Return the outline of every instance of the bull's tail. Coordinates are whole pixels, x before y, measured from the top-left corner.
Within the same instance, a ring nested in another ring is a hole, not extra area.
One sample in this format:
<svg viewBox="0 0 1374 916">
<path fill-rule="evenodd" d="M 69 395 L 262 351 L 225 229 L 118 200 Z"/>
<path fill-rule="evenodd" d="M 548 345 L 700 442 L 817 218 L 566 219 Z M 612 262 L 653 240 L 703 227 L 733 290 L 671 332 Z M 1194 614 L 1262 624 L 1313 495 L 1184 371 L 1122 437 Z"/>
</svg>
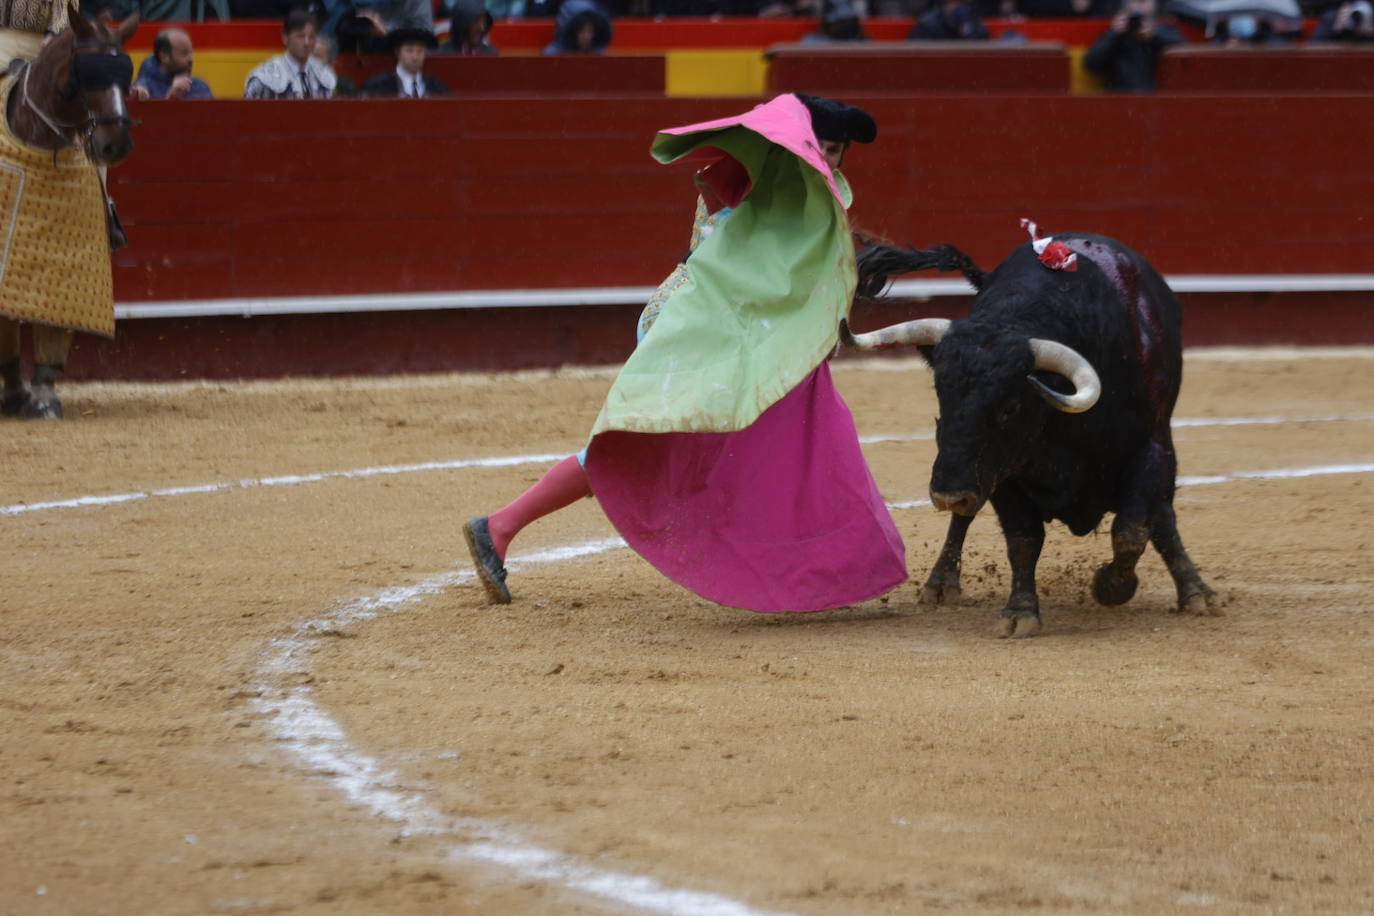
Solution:
<svg viewBox="0 0 1374 916">
<path fill-rule="evenodd" d="M 856 257 L 859 280 L 857 290 L 861 295 L 871 297 L 879 295 L 888 285 L 892 276 L 924 270 L 957 271 L 963 274 L 975 289 L 982 290 L 987 275 L 966 253 L 951 245 L 944 244 L 925 249 L 905 249 L 883 244 L 869 244 L 859 251 Z"/>
</svg>

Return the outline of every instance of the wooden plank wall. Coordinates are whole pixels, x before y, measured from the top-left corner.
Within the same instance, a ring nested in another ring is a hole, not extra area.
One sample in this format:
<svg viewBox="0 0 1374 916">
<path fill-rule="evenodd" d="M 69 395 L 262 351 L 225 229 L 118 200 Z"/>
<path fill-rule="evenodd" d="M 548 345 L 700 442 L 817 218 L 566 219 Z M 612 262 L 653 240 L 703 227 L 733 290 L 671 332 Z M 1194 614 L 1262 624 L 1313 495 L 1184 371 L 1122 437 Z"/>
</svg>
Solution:
<svg viewBox="0 0 1374 916">
<path fill-rule="evenodd" d="M 1231 48 L 1212 46 L 1181 46 L 1168 49 L 1161 59 L 1158 82 L 1161 91 L 1330 92 L 1374 92 L 1374 48 L 1366 44 L 1322 44 L 1313 46 Z"/>
<path fill-rule="evenodd" d="M 405 100 L 144 102 L 135 106 L 137 147 L 131 161 L 111 171 L 112 188 L 133 244 L 114 256 L 118 301 L 654 284 L 681 254 L 693 204 L 689 170 L 654 163 L 647 153 L 655 129 L 736 113 L 753 101 L 628 98 L 475 98 Z M 1171 273 L 1291 273 L 1366 272 L 1374 236 L 1374 177 L 1366 151 L 1374 146 L 1374 95 L 1093 96 L 932 94 L 916 97 L 850 97 L 873 112 L 881 126 L 878 143 L 853 149 L 845 168 L 856 190 L 855 224 L 902 243 L 954 242 L 990 264 L 1023 239 L 1016 218 L 1030 216 L 1049 229 L 1087 229 L 1119 236 Z"/>
</svg>

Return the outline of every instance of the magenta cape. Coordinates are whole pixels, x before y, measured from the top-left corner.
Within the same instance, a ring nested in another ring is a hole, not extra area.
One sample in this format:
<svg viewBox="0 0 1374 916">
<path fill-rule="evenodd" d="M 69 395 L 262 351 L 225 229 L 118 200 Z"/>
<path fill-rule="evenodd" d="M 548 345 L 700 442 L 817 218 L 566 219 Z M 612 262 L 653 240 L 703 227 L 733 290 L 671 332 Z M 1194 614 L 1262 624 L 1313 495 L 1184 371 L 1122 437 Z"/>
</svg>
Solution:
<svg viewBox="0 0 1374 916">
<path fill-rule="evenodd" d="M 823 364 L 747 429 L 726 433 L 659 433 L 605 432 L 592 439 L 585 467 L 598 503 L 630 546 L 671 579 L 717 603 L 761 611 L 811 611 L 848 605 L 881 595 L 907 579 L 903 543 L 864 460 L 850 412 L 833 385 L 827 364 Z"/>
</svg>

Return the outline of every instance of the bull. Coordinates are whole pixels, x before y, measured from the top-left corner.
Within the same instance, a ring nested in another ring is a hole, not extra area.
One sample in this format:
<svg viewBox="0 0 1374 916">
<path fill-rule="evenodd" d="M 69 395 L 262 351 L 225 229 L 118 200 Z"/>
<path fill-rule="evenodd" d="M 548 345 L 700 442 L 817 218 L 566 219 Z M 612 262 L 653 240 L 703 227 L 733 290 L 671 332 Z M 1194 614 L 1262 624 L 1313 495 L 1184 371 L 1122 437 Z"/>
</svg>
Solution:
<svg viewBox="0 0 1374 916">
<path fill-rule="evenodd" d="M 1115 513 L 1111 529 L 1112 559 L 1096 570 L 1091 593 L 1100 605 L 1125 604 L 1137 590 L 1136 565 L 1148 541 L 1158 550 L 1175 582 L 1179 611 L 1219 614 L 1221 603 L 1183 548 L 1173 506 L 1177 464 L 1169 423 L 1182 381 L 1181 307 L 1168 285 L 1141 255 L 1115 239 L 1088 233 L 1056 234 L 1061 270 L 1049 266 L 1044 241 L 1022 244 L 989 274 L 952 245 L 921 250 L 871 244 L 859 254 L 860 292 L 875 295 L 892 275 L 930 268 L 962 271 L 978 292 L 965 320 L 921 319 L 858 335 L 841 325 L 842 341 L 862 351 L 914 344 L 933 371 L 939 410 L 930 494 L 934 507 L 952 512 L 946 540 L 922 591 L 923 601 L 954 601 L 961 595 L 960 566 L 964 538 L 975 515 L 989 499 L 1003 528 L 1011 570 L 1011 590 L 996 631 L 1000 637 L 1028 638 L 1042 629 L 1035 574 L 1048 520 L 1061 520 L 1076 537 L 1095 531 L 1107 513 Z"/>
</svg>

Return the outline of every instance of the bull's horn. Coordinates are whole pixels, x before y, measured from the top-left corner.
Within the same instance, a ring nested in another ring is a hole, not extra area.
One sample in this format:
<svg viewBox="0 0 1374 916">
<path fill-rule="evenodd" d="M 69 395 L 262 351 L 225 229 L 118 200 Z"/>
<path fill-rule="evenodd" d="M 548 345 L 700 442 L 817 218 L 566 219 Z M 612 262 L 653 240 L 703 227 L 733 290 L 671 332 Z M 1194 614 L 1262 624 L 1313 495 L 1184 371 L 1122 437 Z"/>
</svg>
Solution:
<svg viewBox="0 0 1374 916">
<path fill-rule="evenodd" d="M 1047 401 L 1058 410 L 1069 413 L 1080 413 L 1092 407 L 1100 397 L 1101 389 L 1099 376 L 1088 361 L 1076 351 L 1055 341 L 1032 338 L 1028 341 L 1034 358 L 1033 369 L 1053 372 L 1066 378 L 1075 386 L 1075 391 L 1071 396 L 1054 391 L 1032 376 L 1028 377 Z"/>
<path fill-rule="evenodd" d="M 841 321 L 840 336 L 844 344 L 851 348 L 865 351 L 880 350 L 906 345 L 923 346 L 933 346 L 939 343 L 951 324 L 950 319 L 936 318 L 926 318 L 893 325 L 873 332 L 855 335 L 850 332 L 846 321 Z"/>
</svg>

